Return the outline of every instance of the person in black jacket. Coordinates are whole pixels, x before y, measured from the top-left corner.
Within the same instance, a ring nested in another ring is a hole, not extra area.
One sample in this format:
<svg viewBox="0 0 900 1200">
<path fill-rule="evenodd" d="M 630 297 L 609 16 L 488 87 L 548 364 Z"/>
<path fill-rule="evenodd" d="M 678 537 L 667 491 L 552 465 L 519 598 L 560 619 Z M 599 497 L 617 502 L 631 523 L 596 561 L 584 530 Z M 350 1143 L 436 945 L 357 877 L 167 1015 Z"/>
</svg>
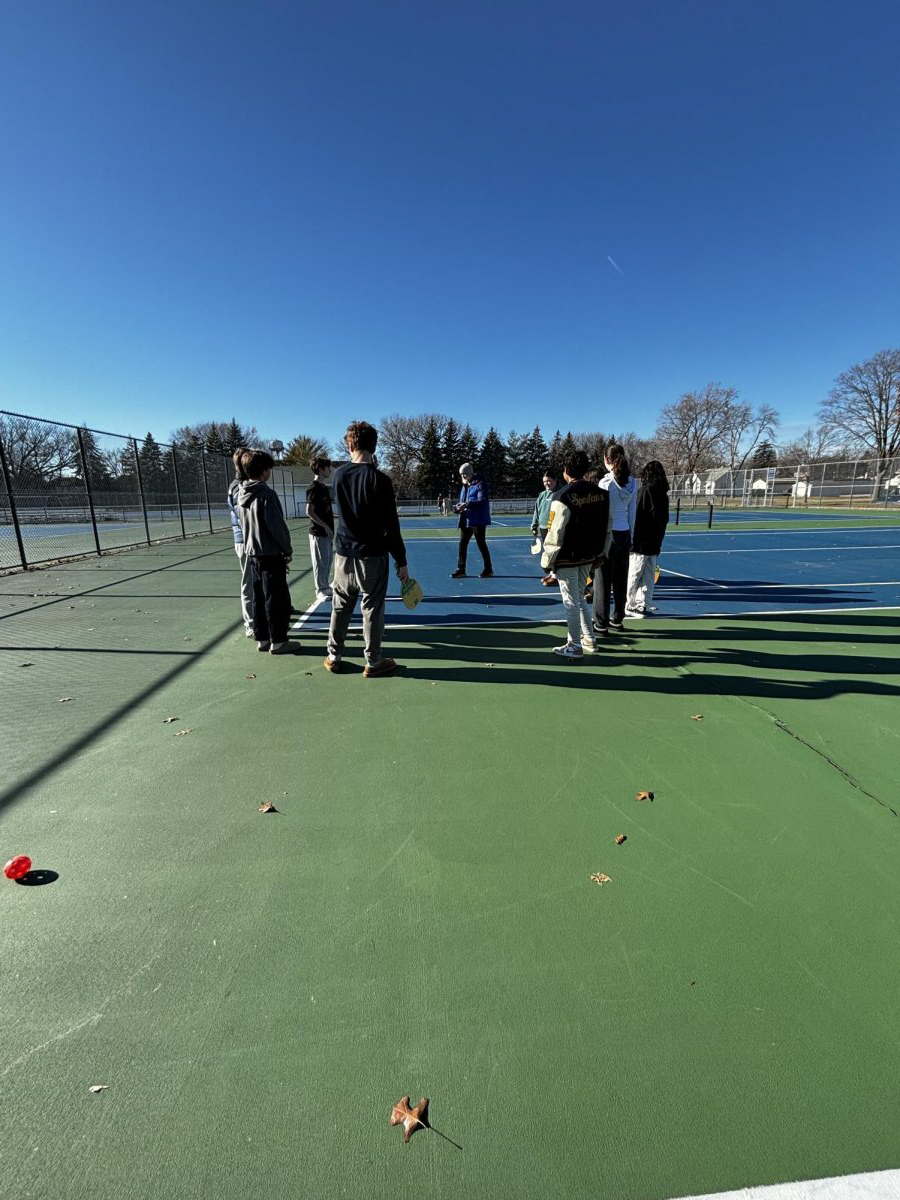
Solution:
<svg viewBox="0 0 900 1200">
<path fill-rule="evenodd" d="M 568 639 L 565 645 L 553 648 L 553 652 L 567 661 L 581 661 L 584 652 L 595 653 L 596 646 L 592 631 L 591 614 L 584 599 L 586 579 L 593 563 L 608 553 L 612 537 L 609 494 L 596 484 L 585 481 L 583 477 L 589 461 L 584 451 L 576 450 L 567 458 L 563 473 L 566 485 L 553 493 L 548 516 L 548 526 L 541 563 L 545 569 L 555 571 L 567 619 Z"/>
<path fill-rule="evenodd" d="M 647 613 L 657 611 L 651 605 L 655 583 L 659 556 L 669 517 L 669 484 L 664 468 L 658 460 L 651 460 L 642 469 L 637 497 L 635 523 L 629 565 L 625 617 L 632 619 L 642 619 Z"/>
<path fill-rule="evenodd" d="M 381 654 L 385 619 L 385 603 L 389 580 L 389 556 L 393 558 L 400 583 L 408 578 L 406 549 L 402 538 L 393 485 L 390 477 L 377 469 L 374 459 L 378 431 L 366 422 L 352 422 L 346 431 L 345 442 L 352 461 L 337 468 L 333 476 L 332 491 L 338 519 L 335 547 L 332 615 L 330 624 L 327 655 L 323 664 L 331 673 L 339 673 L 345 641 L 357 599 L 361 596 L 366 665 L 363 674 L 368 678 L 388 675 L 396 669 L 396 661 Z"/>
</svg>

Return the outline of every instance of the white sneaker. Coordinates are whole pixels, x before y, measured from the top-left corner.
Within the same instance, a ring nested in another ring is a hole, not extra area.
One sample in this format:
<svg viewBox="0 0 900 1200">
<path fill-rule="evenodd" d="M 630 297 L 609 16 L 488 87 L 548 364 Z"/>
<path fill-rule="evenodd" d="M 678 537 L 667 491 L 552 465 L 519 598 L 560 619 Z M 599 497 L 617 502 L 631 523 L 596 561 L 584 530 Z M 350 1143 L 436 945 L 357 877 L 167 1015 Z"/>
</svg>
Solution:
<svg viewBox="0 0 900 1200">
<path fill-rule="evenodd" d="M 319 592 L 316 596 L 316 602 L 321 603 L 328 601 L 332 599 L 332 593 L 328 592 Z"/>
<path fill-rule="evenodd" d="M 596 642 L 591 638 L 581 638 L 581 644 L 582 650 L 586 653 L 590 653 L 592 654 L 597 652 Z"/>
<path fill-rule="evenodd" d="M 273 655 L 292 654 L 295 652 L 295 645 L 288 641 L 273 644 L 268 652 Z M 300 644 L 296 644 L 298 649 Z"/>
<path fill-rule="evenodd" d="M 630 620 L 633 619 L 644 619 L 646 614 L 641 610 L 633 609 L 626 609 L 625 614 L 625 618 Z"/>
<path fill-rule="evenodd" d="M 249 639 L 254 637 L 254 632 L 252 628 L 248 627 L 245 630 L 245 637 Z"/>
<path fill-rule="evenodd" d="M 581 645 L 578 646 L 568 641 L 565 645 L 554 647 L 552 652 L 566 660 L 573 661 L 580 661 L 583 657 L 583 651 Z"/>
</svg>

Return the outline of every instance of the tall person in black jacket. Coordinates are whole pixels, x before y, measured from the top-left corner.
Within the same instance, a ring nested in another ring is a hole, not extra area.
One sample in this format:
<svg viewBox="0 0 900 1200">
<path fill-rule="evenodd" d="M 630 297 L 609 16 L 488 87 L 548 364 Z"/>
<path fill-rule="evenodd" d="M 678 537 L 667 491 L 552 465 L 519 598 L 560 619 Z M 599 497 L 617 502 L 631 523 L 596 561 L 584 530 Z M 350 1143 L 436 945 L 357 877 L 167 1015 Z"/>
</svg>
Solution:
<svg viewBox="0 0 900 1200">
<path fill-rule="evenodd" d="M 389 556 L 393 558 L 401 583 L 408 578 L 406 550 L 402 539 L 393 485 L 390 477 L 376 469 L 373 457 L 377 442 L 377 429 L 365 422 L 354 422 L 347 428 L 345 440 L 352 462 L 339 467 L 333 475 L 332 492 L 338 520 L 335 544 L 332 612 L 325 669 L 339 673 L 346 636 L 357 600 L 361 596 L 366 666 L 363 673 L 368 678 L 390 674 L 397 667 L 394 659 L 382 657 L 382 643 L 385 619 L 385 603 L 389 579 Z"/>
<path fill-rule="evenodd" d="M 625 617 L 631 619 L 641 619 L 654 610 L 652 602 L 659 556 L 669 518 L 669 484 L 663 465 L 657 460 L 651 460 L 644 467 L 641 473 L 629 566 Z"/>
</svg>

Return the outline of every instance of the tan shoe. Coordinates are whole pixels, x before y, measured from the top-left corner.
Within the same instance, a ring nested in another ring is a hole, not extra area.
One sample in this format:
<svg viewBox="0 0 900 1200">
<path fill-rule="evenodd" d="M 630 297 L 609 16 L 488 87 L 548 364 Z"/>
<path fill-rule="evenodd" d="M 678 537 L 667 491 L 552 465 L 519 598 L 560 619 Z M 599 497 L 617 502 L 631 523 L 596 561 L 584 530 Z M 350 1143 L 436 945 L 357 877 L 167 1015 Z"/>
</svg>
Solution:
<svg viewBox="0 0 900 1200">
<path fill-rule="evenodd" d="M 364 669 L 363 673 L 366 678 L 378 677 L 389 674 L 395 671 L 397 666 L 396 662 L 391 658 L 384 658 L 377 663 L 371 666 L 367 665 Z"/>
<path fill-rule="evenodd" d="M 554 575 L 550 574 L 544 577 L 541 580 L 543 586 L 547 587 L 558 586 L 558 578 Z"/>
<path fill-rule="evenodd" d="M 323 665 L 325 669 L 332 673 L 340 673 L 341 669 L 341 660 L 338 658 L 334 658 L 327 656 L 323 661 Z"/>
</svg>

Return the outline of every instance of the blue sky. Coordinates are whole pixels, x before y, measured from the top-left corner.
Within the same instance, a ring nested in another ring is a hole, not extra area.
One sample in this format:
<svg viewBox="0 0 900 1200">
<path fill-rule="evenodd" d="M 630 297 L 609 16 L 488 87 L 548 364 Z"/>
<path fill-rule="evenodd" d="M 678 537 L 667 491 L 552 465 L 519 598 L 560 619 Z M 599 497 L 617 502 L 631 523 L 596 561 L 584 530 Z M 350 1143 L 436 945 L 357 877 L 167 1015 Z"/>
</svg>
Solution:
<svg viewBox="0 0 900 1200">
<path fill-rule="evenodd" d="M 398 0 L 341 2 L 177 0 L 142 6 L 95 0 L 28 0 L 0 12 L 0 227 L 0 407 L 162 438 L 183 422 L 235 416 L 274 438 L 304 432 L 336 438 L 350 418 L 444 411 L 480 427 L 652 431 L 660 406 L 711 379 L 736 387 L 744 400 L 778 407 L 788 434 L 808 424 L 838 371 L 898 341 L 900 149 L 896 71 L 900 5 L 819 0 L 618 3 Z"/>
</svg>

